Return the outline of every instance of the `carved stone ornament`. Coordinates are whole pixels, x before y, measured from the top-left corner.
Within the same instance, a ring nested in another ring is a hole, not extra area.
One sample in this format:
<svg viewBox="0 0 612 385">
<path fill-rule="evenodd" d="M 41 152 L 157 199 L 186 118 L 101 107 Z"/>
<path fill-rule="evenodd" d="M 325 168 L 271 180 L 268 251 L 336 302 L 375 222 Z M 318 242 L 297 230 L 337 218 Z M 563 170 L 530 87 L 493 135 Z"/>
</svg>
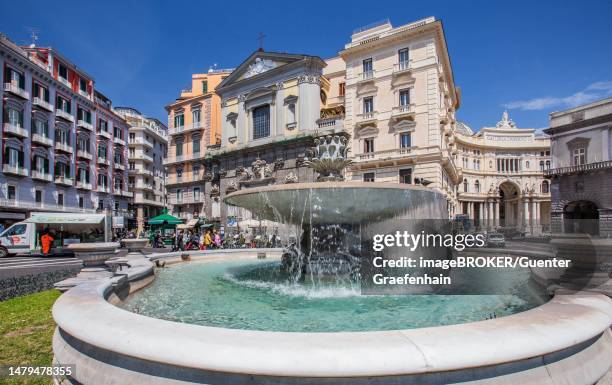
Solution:
<svg viewBox="0 0 612 385">
<path fill-rule="evenodd" d="M 276 68 L 276 63 L 271 60 L 267 59 L 260 58 L 256 58 L 254 63 L 249 65 L 245 73 L 244 78 L 249 78 L 256 75 L 263 73 L 272 69 Z"/>
<path fill-rule="evenodd" d="M 296 174 L 293 171 L 291 172 L 285 176 L 284 183 L 287 184 L 294 183 L 298 183 L 298 178 Z"/>
<path fill-rule="evenodd" d="M 215 184 L 213 184 L 210 191 L 210 197 L 216 197 L 220 196 L 220 190 L 219 185 Z"/>
<path fill-rule="evenodd" d="M 226 193 L 228 193 L 228 194 L 236 191 L 239 189 L 237 184 L 235 181 L 231 181 L 226 188 Z"/>
</svg>

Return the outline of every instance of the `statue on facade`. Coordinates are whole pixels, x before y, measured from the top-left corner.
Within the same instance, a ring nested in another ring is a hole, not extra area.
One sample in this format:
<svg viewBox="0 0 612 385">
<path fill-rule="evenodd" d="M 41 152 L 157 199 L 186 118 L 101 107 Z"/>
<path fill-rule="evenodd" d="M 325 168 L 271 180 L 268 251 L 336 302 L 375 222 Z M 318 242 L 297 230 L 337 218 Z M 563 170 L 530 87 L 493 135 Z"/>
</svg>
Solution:
<svg viewBox="0 0 612 385">
<path fill-rule="evenodd" d="M 231 181 L 227 186 L 226 189 L 226 193 L 228 193 L 228 194 L 236 191 L 239 189 L 237 184 L 235 181 Z"/>
<path fill-rule="evenodd" d="M 327 135 L 327 136 L 315 139 L 314 142 L 315 146 L 311 150 L 312 155 L 309 160 L 305 161 L 305 164 L 319 174 L 317 181 L 340 181 L 344 180 L 342 172 L 346 166 L 350 165 L 352 161 L 347 157 L 349 148 L 347 137 L 336 135 Z"/>
<path fill-rule="evenodd" d="M 256 58 L 254 63 L 249 65 L 245 73 L 244 78 L 248 78 L 260 74 L 276 67 L 276 63 L 271 60 L 267 59 L 258 58 Z"/>
<path fill-rule="evenodd" d="M 213 184 L 211 188 L 210 195 L 212 197 L 216 197 L 220 196 L 220 189 L 218 184 Z"/>
<path fill-rule="evenodd" d="M 502 115 L 502 119 L 496 125 L 497 128 L 515 128 L 516 126 L 515 124 L 509 117 L 507 110 L 505 110 Z"/>
</svg>

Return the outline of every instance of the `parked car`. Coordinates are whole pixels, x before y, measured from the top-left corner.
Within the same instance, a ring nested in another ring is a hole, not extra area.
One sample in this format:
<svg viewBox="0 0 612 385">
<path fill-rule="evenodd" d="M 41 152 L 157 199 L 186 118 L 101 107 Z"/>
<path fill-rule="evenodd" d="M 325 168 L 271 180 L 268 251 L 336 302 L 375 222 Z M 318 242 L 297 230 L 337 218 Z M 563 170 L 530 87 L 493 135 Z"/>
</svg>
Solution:
<svg viewBox="0 0 612 385">
<path fill-rule="evenodd" d="M 503 234 L 499 233 L 489 233 L 487 236 L 487 247 L 505 247 L 505 237 Z"/>
</svg>

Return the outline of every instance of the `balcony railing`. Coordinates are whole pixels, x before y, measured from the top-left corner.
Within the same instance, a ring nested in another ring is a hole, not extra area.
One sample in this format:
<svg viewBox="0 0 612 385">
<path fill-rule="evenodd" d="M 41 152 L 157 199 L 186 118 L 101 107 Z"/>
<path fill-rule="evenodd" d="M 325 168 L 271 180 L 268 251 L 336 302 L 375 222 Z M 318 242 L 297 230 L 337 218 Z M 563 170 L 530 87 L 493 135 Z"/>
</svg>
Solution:
<svg viewBox="0 0 612 385">
<path fill-rule="evenodd" d="M 53 146 L 53 140 L 45 136 L 40 134 L 34 133 L 31 138 L 32 142 L 33 142 L 48 146 Z"/>
<path fill-rule="evenodd" d="M 103 137 L 108 139 L 112 139 L 112 135 L 108 131 L 100 130 L 99 132 L 98 130 L 98 135 L 102 136 Z"/>
<path fill-rule="evenodd" d="M 88 99 L 92 98 L 91 97 L 90 94 L 86 91 L 84 91 L 80 89 L 78 91 L 79 95 L 80 95 Z"/>
<path fill-rule="evenodd" d="M 113 139 L 114 143 L 120 145 L 125 146 L 126 144 L 125 140 L 124 140 L 120 138 L 115 136 Z"/>
<path fill-rule="evenodd" d="M 146 146 L 150 148 L 154 148 L 154 146 L 152 142 L 144 138 L 138 137 L 136 138 L 130 139 L 129 142 L 130 145 L 134 144 L 138 144 Z"/>
<path fill-rule="evenodd" d="M 77 157 L 78 157 L 90 160 L 93 159 L 93 155 L 89 152 L 82 150 L 78 150 L 77 153 Z"/>
<path fill-rule="evenodd" d="M 544 176 L 549 177 L 557 175 L 565 175 L 583 172 L 612 168 L 612 160 L 607 161 L 603 161 L 583 164 L 544 170 Z"/>
<path fill-rule="evenodd" d="M 121 195 L 125 197 L 133 197 L 133 192 L 126 190 L 121 190 Z"/>
<path fill-rule="evenodd" d="M 106 193 L 106 194 L 110 193 L 110 187 L 101 185 L 103 186 L 98 185 L 96 189 L 96 192 L 101 193 Z"/>
<path fill-rule="evenodd" d="M 394 64 L 394 73 L 403 72 L 412 69 L 411 61 L 407 60 L 408 61 L 402 61 L 396 64 Z"/>
<path fill-rule="evenodd" d="M 360 114 L 357 114 L 357 120 L 358 122 L 371 121 L 376 119 L 377 113 L 374 111 L 367 111 L 369 112 L 364 112 Z"/>
<path fill-rule="evenodd" d="M 408 155 L 412 155 L 416 153 L 414 148 L 410 147 L 406 147 L 404 148 L 400 148 L 380 151 L 367 153 L 362 153 L 357 155 L 356 157 L 358 161 L 384 160 L 397 158 L 404 157 Z"/>
<path fill-rule="evenodd" d="M 35 179 L 44 181 L 51 182 L 53 179 L 52 175 L 47 172 L 35 170 L 33 170 L 32 169 L 31 174 L 32 179 Z"/>
<path fill-rule="evenodd" d="M 188 154 L 171 157 L 166 158 L 165 163 L 166 164 L 189 161 L 200 159 L 203 157 L 203 153 L 199 152 L 196 153 Z"/>
<path fill-rule="evenodd" d="M 114 168 L 117 170 L 123 170 L 121 171 L 125 170 L 125 165 L 121 162 L 114 162 Z"/>
<path fill-rule="evenodd" d="M 392 116 L 394 117 L 398 117 L 402 116 L 411 115 L 415 113 L 415 105 L 413 104 L 405 104 L 407 105 L 402 105 L 393 107 Z"/>
<path fill-rule="evenodd" d="M 61 109 L 56 109 L 55 113 L 56 117 L 59 117 L 63 119 L 73 123 L 74 121 L 74 116 L 69 113 Z"/>
<path fill-rule="evenodd" d="M 76 188 L 80 189 L 91 190 L 92 190 L 92 184 L 90 183 L 77 180 L 75 184 Z"/>
<path fill-rule="evenodd" d="M 3 124 L 4 129 L 4 132 L 7 133 L 22 137 L 23 138 L 27 138 L 29 135 L 28 131 L 22 127 L 21 127 L 17 125 L 7 122 Z"/>
<path fill-rule="evenodd" d="M 132 154 L 134 155 L 129 155 L 129 159 L 137 160 L 141 160 L 149 162 L 153 162 L 153 158 L 151 156 L 144 154 Z"/>
<path fill-rule="evenodd" d="M 55 177 L 55 183 L 67 186 L 73 186 L 74 183 L 73 179 L 67 176 L 63 176 L 57 175 Z"/>
<path fill-rule="evenodd" d="M 67 87 L 71 89 L 72 89 L 72 84 L 66 79 L 62 77 L 58 76 L 57 79 L 58 81 Z"/>
<path fill-rule="evenodd" d="M 19 85 L 11 83 L 4 83 L 4 90 L 5 92 L 9 92 L 20 97 L 24 99 L 29 99 L 29 93 L 23 89 L 19 87 Z"/>
<path fill-rule="evenodd" d="M 365 81 L 370 80 L 374 78 L 374 72 L 373 70 L 370 70 L 362 72 L 361 77 L 361 81 Z"/>
<path fill-rule="evenodd" d="M 28 170 L 22 166 L 16 165 L 4 164 L 3 167 L 3 173 L 8 174 L 10 174 L 20 176 L 28 176 Z"/>
<path fill-rule="evenodd" d="M 204 203 L 205 201 L 204 194 L 201 193 L 200 195 L 195 197 L 193 196 L 184 196 L 180 199 L 177 199 L 176 196 L 171 196 L 169 200 L 169 203 L 174 204 L 189 204 Z"/>
<path fill-rule="evenodd" d="M 88 130 L 93 132 L 94 130 L 93 125 L 90 123 L 84 120 L 79 119 L 77 122 L 77 126 Z"/>
<path fill-rule="evenodd" d="M 71 206 L 67 206 L 51 203 L 30 201 L 22 200 L 0 199 L 0 206 L 3 207 L 24 208 L 31 209 L 38 209 L 47 211 L 70 212 L 91 213 L 95 213 L 95 209 L 87 209 Z"/>
<path fill-rule="evenodd" d="M 319 129 L 332 130 L 330 129 L 337 130 L 342 130 L 344 127 L 344 121 L 342 118 L 336 117 L 338 118 L 318 119 L 317 124 Z"/>
<path fill-rule="evenodd" d="M 73 149 L 69 144 L 60 142 L 55 142 L 55 149 L 61 151 L 66 152 L 71 154 L 73 153 Z"/>
<path fill-rule="evenodd" d="M 32 105 L 38 106 L 51 112 L 53 112 L 53 107 L 50 103 L 39 97 L 34 97 L 32 103 L 34 104 Z"/>
<path fill-rule="evenodd" d="M 203 127 L 201 123 L 202 122 L 195 122 L 195 123 L 187 125 L 177 127 L 173 127 L 169 128 L 169 133 L 170 135 L 177 134 L 194 130 L 198 130 L 202 128 Z"/>
<path fill-rule="evenodd" d="M 110 160 L 107 158 L 102 157 L 98 157 L 96 161 L 98 165 L 110 166 Z"/>
</svg>

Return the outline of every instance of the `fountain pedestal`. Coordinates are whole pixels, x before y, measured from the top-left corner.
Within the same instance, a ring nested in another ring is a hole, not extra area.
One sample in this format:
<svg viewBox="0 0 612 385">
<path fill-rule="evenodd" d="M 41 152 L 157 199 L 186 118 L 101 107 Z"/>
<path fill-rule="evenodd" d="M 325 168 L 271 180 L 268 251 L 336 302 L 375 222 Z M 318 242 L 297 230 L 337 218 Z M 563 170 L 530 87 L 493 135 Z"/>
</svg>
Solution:
<svg viewBox="0 0 612 385">
<path fill-rule="evenodd" d="M 76 258 L 82 260 L 83 267 L 76 277 L 71 278 L 58 282 L 54 284 L 55 288 L 61 291 L 65 291 L 84 282 L 112 277 L 115 273 L 105 264 L 108 260 L 117 256 L 120 244 L 113 242 L 108 242 L 104 243 L 92 243 L 72 244 L 67 247 L 74 252 Z"/>
</svg>

